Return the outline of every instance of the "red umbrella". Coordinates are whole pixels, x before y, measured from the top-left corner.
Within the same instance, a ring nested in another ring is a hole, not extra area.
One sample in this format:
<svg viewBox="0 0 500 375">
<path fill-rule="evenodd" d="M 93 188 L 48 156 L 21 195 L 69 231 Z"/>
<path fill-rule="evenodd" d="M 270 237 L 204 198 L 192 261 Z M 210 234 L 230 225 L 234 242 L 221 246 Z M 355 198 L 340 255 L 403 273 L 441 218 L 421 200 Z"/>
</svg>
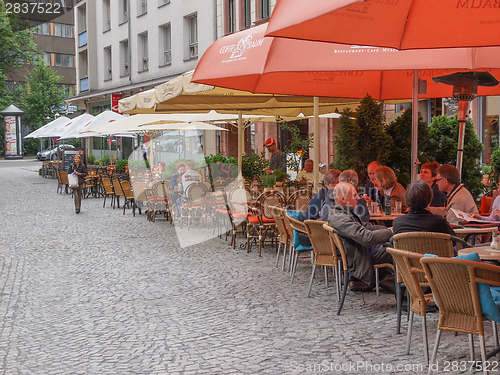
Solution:
<svg viewBox="0 0 500 375">
<path fill-rule="evenodd" d="M 500 45 L 500 3 L 495 0 L 360 0 L 347 1 L 331 0 L 314 1 L 305 6 L 302 0 L 278 0 L 269 23 L 268 35 L 273 36 L 348 44 L 374 45 L 402 49 L 496 46 Z"/>
<path fill-rule="evenodd" d="M 452 86 L 434 82 L 431 78 L 465 70 L 478 69 L 487 70 L 500 78 L 500 49 L 495 47 L 400 51 L 388 48 L 351 46 L 280 38 L 265 37 L 266 25 L 261 25 L 219 39 L 210 46 L 200 60 L 193 76 L 194 82 L 260 93 L 361 98 L 368 94 L 379 100 L 414 98 L 416 104 L 417 95 L 413 93 L 417 86 L 414 72 L 418 69 L 418 77 L 427 82 L 427 92 L 421 98 L 452 97 Z M 479 87 L 477 95 L 491 95 L 500 94 L 500 87 Z M 416 161 L 417 151 L 415 131 L 412 160 Z M 415 174 L 417 165 L 412 165 Z M 415 118 L 419 114 L 414 110 Z M 485 69 L 493 67 L 498 69 Z"/>
<path fill-rule="evenodd" d="M 412 99 L 413 70 L 419 70 L 419 78 L 427 81 L 427 93 L 419 96 L 422 98 L 452 97 L 452 86 L 433 82 L 432 77 L 439 76 L 465 70 L 485 70 L 500 78 L 500 48 L 496 47 L 418 50 L 404 51 L 388 48 L 355 46 L 280 38 L 265 37 L 266 25 L 264 24 L 220 38 L 211 45 L 202 56 L 193 75 L 192 81 L 216 86 L 261 93 L 352 98 L 363 98 L 368 94 L 377 100 Z M 500 94 L 499 87 L 479 87 L 478 95 L 491 95 Z"/>
</svg>

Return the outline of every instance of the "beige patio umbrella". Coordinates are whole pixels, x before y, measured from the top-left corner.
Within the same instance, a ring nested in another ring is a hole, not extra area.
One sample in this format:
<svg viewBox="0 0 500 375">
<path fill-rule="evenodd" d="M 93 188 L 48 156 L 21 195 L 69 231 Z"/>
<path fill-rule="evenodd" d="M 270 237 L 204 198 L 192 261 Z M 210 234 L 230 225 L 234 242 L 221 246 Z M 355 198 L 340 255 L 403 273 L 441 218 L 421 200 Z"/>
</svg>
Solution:
<svg viewBox="0 0 500 375">
<path fill-rule="evenodd" d="M 270 116 L 295 117 L 302 113 L 306 116 L 317 114 L 329 113 L 349 107 L 354 107 L 358 105 L 358 100 L 354 99 L 332 98 L 326 97 L 314 98 L 307 96 L 264 94 L 254 94 L 247 91 L 235 90 L 190 82 L 194 71 L 185 73 L 154 88 L 154 95 L 153 89 L 119 100 L 119 111 L 123 113 L 141 113 L 141 114 L 203 111 L 216 110 L 220 113 L 227 113 L 238 114 L 238 165 L 241 171 L 242 161 L 242 155 L 244 151 L 244 131 L 243 114 L 260 116 L 265 115 Z"/>
</svg>

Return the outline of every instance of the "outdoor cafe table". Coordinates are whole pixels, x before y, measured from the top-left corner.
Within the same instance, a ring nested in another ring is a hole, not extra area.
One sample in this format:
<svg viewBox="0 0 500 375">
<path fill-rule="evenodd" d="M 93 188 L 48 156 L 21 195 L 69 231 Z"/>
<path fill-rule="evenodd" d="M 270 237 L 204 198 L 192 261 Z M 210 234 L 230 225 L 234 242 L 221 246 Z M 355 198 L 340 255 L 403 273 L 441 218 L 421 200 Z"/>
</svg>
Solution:
<svg viewBox="0 0 500 375">
<path fill-rule="evenodd" d="M 457 235 L 465 240 L 467 242 L 472 236 L 473 244 L 475 244 L 477 234 L 478 235 L 490 233 L 491 233 L 498 230 L 498 226 L 484 227 L 473 227 L 463 226 L 465 227 L 457 228 L 453 228 L 453 229 Z"/>
<path fill-rule="evenodd" d="M 479 246 L 466 248 L 458 250 L 458 255 L 464 255 L 472 253 L 478 253 L 479 256 L 481 260 L 500 260 L 500 250 L 491 249 L 489 245 L 485 245 L 483 246 Z"/>
<path fill-rule="evenodd" d="M 397 214 L 390 214 L 388 215 L 384 213 L 380 213 L 372 214 L 371 212 L 370 217 L 370 221 L 375 221 L 380 225 L 385 225 L 386 220 L 387 221 L 391 221 L 398 217 L 406 215 L 405 213 Z"/>
</svg>

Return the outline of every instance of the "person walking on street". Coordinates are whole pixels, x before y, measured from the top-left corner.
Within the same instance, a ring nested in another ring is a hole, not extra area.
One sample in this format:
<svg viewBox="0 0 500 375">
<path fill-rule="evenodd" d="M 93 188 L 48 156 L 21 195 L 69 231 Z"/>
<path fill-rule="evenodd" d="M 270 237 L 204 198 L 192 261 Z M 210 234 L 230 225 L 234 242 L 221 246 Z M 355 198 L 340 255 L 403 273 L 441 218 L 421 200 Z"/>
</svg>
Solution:
<svg viewBox="0 0 500 375">
<path fill-rule="evenodd" d="M 73 163 L 70 167 L 68 173 L 70 174 L 72 173 L 78 175 L 78 187 L 73 189 L 74 202 L 75 206 L 75 210 L 76 214 L 80 214 L 81 203 L 83 191 L 83 186 L 85 182 L 85 178 L 87 175 L 87 168 L 85 164 L 81 160 L 81 156 L 78 154 L 73 157 Z"/>
</svg>

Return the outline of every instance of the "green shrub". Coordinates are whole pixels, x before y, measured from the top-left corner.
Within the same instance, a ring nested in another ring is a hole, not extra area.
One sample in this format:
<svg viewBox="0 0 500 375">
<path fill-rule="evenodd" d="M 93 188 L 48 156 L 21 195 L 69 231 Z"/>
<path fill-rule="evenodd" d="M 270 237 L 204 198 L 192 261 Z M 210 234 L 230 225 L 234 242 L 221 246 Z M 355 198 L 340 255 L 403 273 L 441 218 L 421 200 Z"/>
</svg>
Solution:
<svg viewBox="0 0 500 375">
<path fill-rule="evenodd" d="M 106 155 L 105 153 L 101 159 L 100 159 L 102 164 L 100 165 L 106 166 L 110 165 L 110 159 L 111 161 L 110 155 L 106 153 Z"/>
<path fill-rule="evenodd" d="M 96 160 L 97 162 L 95 155 L 91 154 L 87 155 L 87 165 L 96 165 Z"/>
<path fill-rule="evenodd" d="M 259 154 L 242 154 L 242 176 L 251 179 L 257 178 L 261 176 L 269 166 L 269 161 L 265 157 L 265 151 L 263 151 Z"/>
<path fill-rule="evenodd" d="M 115 164 L 115 168 L 117 173 L 125 173 L 126 165 L 128 164 L 128 160 L 126 159 L 120 159 L 122 160 L 118 160 Z"/>
</svg>

